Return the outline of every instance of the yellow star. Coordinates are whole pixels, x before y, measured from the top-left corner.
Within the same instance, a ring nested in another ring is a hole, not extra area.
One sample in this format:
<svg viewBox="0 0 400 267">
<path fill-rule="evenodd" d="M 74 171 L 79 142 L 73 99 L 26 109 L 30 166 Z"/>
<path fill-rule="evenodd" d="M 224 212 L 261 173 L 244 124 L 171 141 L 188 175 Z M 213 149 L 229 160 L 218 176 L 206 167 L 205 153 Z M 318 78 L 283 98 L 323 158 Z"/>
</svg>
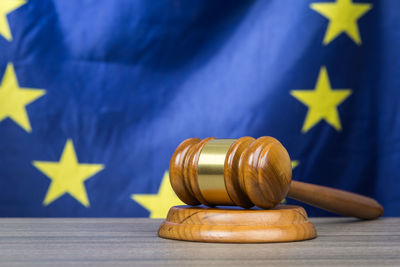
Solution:
<svg viewBox="0 0 400 267">
<path fill-rule="evenodd" d="M 351 95 L 352 91 L 351 89 L 340 89 L 332 90 L 326 68 L 322 67 L 320 71 L 315 90 L 292 90 L 290 94 L 308 107 L 308 110 L 305 121 L 302 128 L 302 132 L 305 133 L 320 121 L 324 119 L 329 124 L 334 127 L 337 131 L 341 131 L 341 126 L 339 114 L 337 108 L 343 101 Z"/>
<path fill-rule="evenodd" d="M 358 19 L 362 16 L 372 8 L 372 4 L 362 3 L 353 3 L 352 0 L 338 0 L 334 2 L 314 3 L 310 5 L 311 9 L 312 9 L 319 13 L 330 21 L 322 44 L 326 45 L 328 44 L 342 33 L 346 33 L 356 44 L 361 45 L 361 40 L 357 23 Z"/>
<path fill-rule="evenodd" d="M 157 194 L 132 194 L 131 198 L 147 209 L 150 213 L 150 218 L 165 218 L 171 206 L 180 205 L 184 205 L 184 203 L 177 197 L 170 184 L 168 170 L 164 174 L 159 190 Z"/>
<path fill-rule="evenodd" d="M 292 169 L 293 169 L 299 165 L 299 161 L 295 160 L 292 160 L 294 161 L 291 161 Z"/>
<path fill-rule="evenodd" d="M 14 68 L 12 64 L 8 64 L 0 86 L 0 122 L 5 119 L 8 118 L 12 119 L 16 123 L 28 132 L 31 132 L 31 127 L 28 116 L 26 111 L 25 106 L 36 100 L 38 98 L 45 94 L 45 90 L 38 89 L 34 90 L 31 88 L 20 88 L 15 73 Z"/>
<path fill-rule="evenodd" d="M 68 139 L 65 146 L 59 162 L 50 162 L 34 161 L 33 165 L 47 176 L 52 181 L 49 187 L 43 203 L 45 207 L 66 193 L 68 193 L 83 205 L 86 207 L 90 206 L 85 186 L 84 185 L 84 181 L 103 169 L 105 165 L 99 164 L 80 164 L 77 159 L 72 140 Z"/>
<path fill-rule="evenodd" d="M 17 9 L 21 6 L 25 4 L 26 4 L 27 0 L 0 0 L 0 35 L 2 35 L 6 40 L 10 41 L 12 40 L 12 36 L 10 30 L 7 18 L 7 15 Z"/>
</svg>

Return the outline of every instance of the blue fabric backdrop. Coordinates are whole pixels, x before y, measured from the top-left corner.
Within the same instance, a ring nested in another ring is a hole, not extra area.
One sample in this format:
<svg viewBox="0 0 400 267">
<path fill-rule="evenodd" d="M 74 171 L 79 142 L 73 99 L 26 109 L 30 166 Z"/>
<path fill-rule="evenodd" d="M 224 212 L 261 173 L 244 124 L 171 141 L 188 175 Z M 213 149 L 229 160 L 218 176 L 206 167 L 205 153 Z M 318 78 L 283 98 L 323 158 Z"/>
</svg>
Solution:
<svg viewBox="0 0 400 267">
<path fill-rule="evenodd" d="M 204 137 L 237 138 L 243 136 L 274 136 L 282 142 L 297 165 L 294 169 L 294 179 L 353 191 L 373 197 L 383 204 L 386 216 L 400 216 L 400 1 L 327 1 L 273 0 L 269 1 L 161 0 L 155 1 L 109 0 L 28 0 L 1 0 L 0 7 L 0 137 L 0 216 L 150 216 L 151 210 L 135 199 L 135 195 L 159 196 L 164 172 L 168 169 L 169 159 L 178 144 L 188 137 Z M 338 3 L 347 2 L 356 7 L 355 11 L 330 13 L 330 7 L 313 3 Z M 329 215 L 323 211 L 306 206 L 309 216 Z M 318 79 L 325 93 L 316 98 L 311 93 L 317 91 Z M 332 34 L 336 26 L 337 34 L 331 41 L 324 42 L 327 34 Z M 308 117 L 310 121 L 307 130 L 304 125 Z"/>
</svg>

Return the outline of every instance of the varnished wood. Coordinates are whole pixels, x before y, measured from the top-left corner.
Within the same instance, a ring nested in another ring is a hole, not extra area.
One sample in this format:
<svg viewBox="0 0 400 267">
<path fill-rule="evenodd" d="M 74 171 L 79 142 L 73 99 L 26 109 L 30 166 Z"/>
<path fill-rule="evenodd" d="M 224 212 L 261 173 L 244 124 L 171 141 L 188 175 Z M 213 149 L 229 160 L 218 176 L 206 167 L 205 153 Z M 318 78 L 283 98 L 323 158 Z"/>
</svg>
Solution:
<svg viewBox="0 0 400 267">
<path fill-rule="evenodd" d="M 299 200 L 308 204 L 345 216 L 351 216 L 363 219 L 373 219 L 383 215 L 383 207 L 375 200 L 358 194 L 352 193 L 342 190 L 335 189 L 323 186 L 320 186 L 296 181 L 292 181 L 290 191 L 289 189 L 288 197 Z"/>
<path fill-rule="evenodd" d="M 325 187 L 320 187 L 308 184 L 291 183 L 292 170 L 288 153 L 278 140 L 271 137 L 263 137 L 256 139 L 245 137 L 237 140 L 233 143 L 227 153 L 224 168 L 224 175 L 226 192 L 235 205 L 248 208 L 254 205 L 267 209 L 279 204 L 290 190 L 289 196 L 296 199 L 335 213 L 347 216 L 351 216 L 363 219 L 373 219 L 382 215 L 383 207 L 373 199 L 348 192 Z M 170 170 L 171 185 L 182 201 L 190 205 L 195 205 L 199 203 L 210 206 L 217 206 L 221 203 L 209 203 L 203 196 L 198 184 L 198 159 L 205 144 L 214 138 L 207 138 L 200 141 L 196 139 L 187 143 L 183 142 L 177 149 L 171 161 Z"/>
<path fill-rule="evenodd" d="M 203 205 L 212 206 L 212 204 L 211 204 L 206 201 L 201 193 L 199 185 L 197 181 L 198 173 L 198 163 L 201 151 L 205 144 L 209 141 L 215 138 L 211 137 L 210 137 L 203 140 L 198 144 L 194 147 L 197 148 L 193 152 L 189 160 L 190 164 L 188 173 L 189 183 L 193 192 L 195 196 Z"/>
<path fill-rule="evenodd" d="M 241 185 L 239 177 L 239 171 L 243 173 L 243 169 L 239 169 L 240 163 L 243 159 L 245 154 L 244 152 L 247 151 L 249 146 L 253 143 L 255 139 L 251 137 L 242 137 L 237 140 L 231 147 L 227 154 L 224 168 L 225 184 L 229 195 L 233 202 L 237 205 L 244 208 L 250 208 L 254 205 L 248 197 L 244 189 L 244 185 Z"/>
<path fill-rule="evenodd" d="M 269 210 L 239 209 L 232 208 L 230 209 L 222 208 L 224 209 L 185 206 L 178 206 L 171 208 L 166 219 L 161 225 L 158 232 L 159 236 L 164 238 L 191 241 L 211 242 L 252 243 L 297 241 L 311 239 L 316 237 L 316 231 L 312 223 L 309 222 L 307 215 L 303 208 L 297 206 L 281 205 Z"/>
<path fill-rule="evenodd" d="M 245 153 L 243 163 L 244 164 L 238 168 L 244 168 L 243 172 L 238 172 L 242 174 L 239 178 L 243 185 L 247 195 L 256 206 L 267 209 L 275 206 L 281 202 L 288 192 L 292 175 L 292 170 L 290 162 L 290 158 L 285 148 L 281 145 L 279 141 L 271 137 L 261 137 L 254 141 Z"/>
<path fill-rule="evenodd" d="M 201 203 L 193 196 L 189 187 L 184 180 L 185 166 L 185 160 L 187 160 L 186 156 L 191 148 L 197 144 L 202 140 L 198 138 L 189 138 L 181 143 L 177 148 L 171 158 L 169 168 L 169 174 L 171 184 L 175 192 L 180 199 L 185 203 L 191 205 L 198 205 Z"/>
<path fill-rule="evenodd" d="M 287 152 L 280 142 L 274 138 L 270 137 L 262 137 L 256 140 L 250 137 L 246 137 L 243 139 L 238 139 L 228 151 L 225 163 L 224 173 L 227 192 L 233 203 L 244 208 L 248 208 L 256 205 L 263 208 L 270 208 L 275 206 L 280 203 L 287 193 L 291 179 L 291 171 L 290 158 Z M 220 203 L 209 203 L 202 194 L 198 182 L 198 162 L 200 154 L 205 144 L 215 138 L 207 138 L 199 142 L 197 139 L 190 139 L 190 142 L 184 142 L 179 145 L 172 157 L 170 167 L 170 177 L 172 187 L 184 203 L 191 205 L 196 202 L 209 206 L 217 205 Z"/>
</svg>

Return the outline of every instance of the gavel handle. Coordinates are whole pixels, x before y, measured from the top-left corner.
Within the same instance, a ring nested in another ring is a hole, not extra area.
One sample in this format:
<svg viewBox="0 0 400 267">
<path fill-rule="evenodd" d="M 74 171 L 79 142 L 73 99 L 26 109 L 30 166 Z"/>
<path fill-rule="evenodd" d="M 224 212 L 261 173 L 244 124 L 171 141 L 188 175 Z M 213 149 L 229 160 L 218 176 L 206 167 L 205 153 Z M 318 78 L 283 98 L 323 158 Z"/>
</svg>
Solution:
<svg viewBox="0 0 400 267">
<path fill-rule="evenodd" d="M 290 189 L 287 196 L 289 197 L 308 204 L 334 213 L 346 216 L 355 217 L 362 219 L 375 219 L 383 214 L 383 207 L 374 199 L 357 194 L 348 192 L 346 191 L 297 181 L 292 181 Z"/>
</svg>

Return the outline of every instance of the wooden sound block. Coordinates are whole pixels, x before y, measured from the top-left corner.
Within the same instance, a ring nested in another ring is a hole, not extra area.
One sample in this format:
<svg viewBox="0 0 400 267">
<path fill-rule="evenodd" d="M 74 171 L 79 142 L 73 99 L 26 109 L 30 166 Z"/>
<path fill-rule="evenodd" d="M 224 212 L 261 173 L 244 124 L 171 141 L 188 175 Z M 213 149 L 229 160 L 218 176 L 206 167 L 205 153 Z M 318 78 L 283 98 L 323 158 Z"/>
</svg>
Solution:
<svg viewBox="0 0 400 267">
<path fill-rule="evenodd" d="M 170 239 L 206 242 L 237 243 L 249 243 L 280 242 L 297 241 L 315 238 L 317 235 L 314 225 L 308 219 L 307 213 L 302 207 L 291 205 L 279 205 L 273 209 L 266 210 L 231 208 L 224 207 L 223 209 L 215 208 L 183 206 L 176 206 L 171 208 L 166 219 L 160 226 L 158 233 L 160 237 Z"/>
</svg>

